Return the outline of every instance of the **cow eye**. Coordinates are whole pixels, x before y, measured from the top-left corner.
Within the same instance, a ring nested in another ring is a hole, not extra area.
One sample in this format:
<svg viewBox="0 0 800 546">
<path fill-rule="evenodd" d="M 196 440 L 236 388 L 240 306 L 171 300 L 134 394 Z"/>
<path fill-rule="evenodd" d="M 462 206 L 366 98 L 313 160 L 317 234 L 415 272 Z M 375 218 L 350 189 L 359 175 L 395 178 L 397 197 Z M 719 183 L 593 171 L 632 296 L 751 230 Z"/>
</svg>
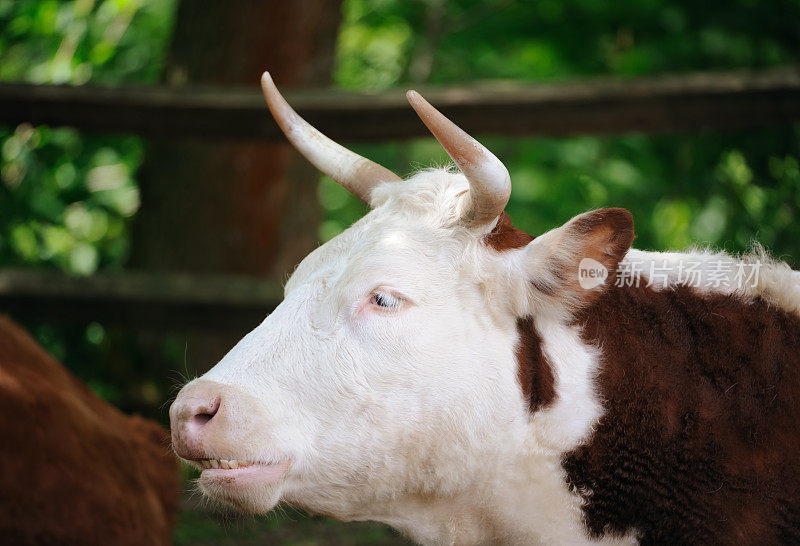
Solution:
<svg viewBox="0 0 800 546">
<path fill-rule="evenodd" d="M 397 297 L 384 292 L 374 292 L 370 299 L 370 304 L 387 309 L 395 309 L 400 306 L 401 300 Z"/>
</svg>

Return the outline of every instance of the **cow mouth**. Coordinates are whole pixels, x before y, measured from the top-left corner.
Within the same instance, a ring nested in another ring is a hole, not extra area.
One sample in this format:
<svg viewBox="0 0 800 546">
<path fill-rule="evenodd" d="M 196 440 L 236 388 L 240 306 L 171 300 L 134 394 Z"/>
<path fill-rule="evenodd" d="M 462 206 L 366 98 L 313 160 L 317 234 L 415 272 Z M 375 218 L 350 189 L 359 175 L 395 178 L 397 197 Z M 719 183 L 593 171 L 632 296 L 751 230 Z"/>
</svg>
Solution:
<svg viewBox="0 0 800 546">
<path fill-rule="evenodd" d="M 203 468 L 201 469 L 221 469 L 225 470 L 230 469 L 246 468 L 253 465 L 253 463 L 245 461 L 239 461 L 235 459 L 201 459 L 194 462 Z"/>
<path fill-rule="evenodd" d="M 290 467 L 290 461 L 270 462 L 247 461 L 235 459 L 196 459 L 191 461 L 201 469 L 200 484 L 234 487 L 241 487 L 251 485 L 276 483 L 282 481 Z"/>
</svg>

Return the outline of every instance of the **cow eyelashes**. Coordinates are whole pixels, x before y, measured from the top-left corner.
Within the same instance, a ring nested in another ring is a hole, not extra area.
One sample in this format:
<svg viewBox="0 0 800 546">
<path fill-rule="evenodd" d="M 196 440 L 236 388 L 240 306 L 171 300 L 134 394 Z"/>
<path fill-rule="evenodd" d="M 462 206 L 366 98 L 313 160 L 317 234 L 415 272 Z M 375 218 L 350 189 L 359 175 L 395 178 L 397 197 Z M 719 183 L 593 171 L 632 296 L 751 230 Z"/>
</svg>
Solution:
<svg viewBox="0 0 800 546">
<path fill-rule="evenodd" d="M 397 309 L 401 303 L 401 299 L 385 292 L 377 291 L 370 296 L 370 304 L 386 309 Z"/>
</svg>

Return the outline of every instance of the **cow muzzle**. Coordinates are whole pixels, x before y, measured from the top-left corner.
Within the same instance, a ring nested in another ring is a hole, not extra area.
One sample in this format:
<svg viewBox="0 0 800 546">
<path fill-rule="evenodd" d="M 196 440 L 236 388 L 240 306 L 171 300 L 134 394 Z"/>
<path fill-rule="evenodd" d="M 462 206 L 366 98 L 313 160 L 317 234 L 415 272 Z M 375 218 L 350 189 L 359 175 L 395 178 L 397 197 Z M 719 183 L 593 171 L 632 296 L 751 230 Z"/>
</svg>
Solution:
<svg viewBox="0 0 800 546">
<path fill-rule="evenodd" d="M 199 482 L 205 492 L 214 496 L 222 496 L 229 501 L 240 505 L 232 495 L 249 489 L 278 484 L 283 480 L 290 467 L 290 459 L 281 457 L 260 458 L 252 455 L 256 446 L 251 445 L 254 430 L 245 430 L 257 423 L 258 409 L 253 399 L 235 388 L 211 381 L 199 379 L 188 383 L 177 396 L 170 409 L 171 430 L 173 446 L 177 455 L 202 471 Z"/>
<path fill-rule="evenodd" d="M 170 408 L 170 420 L 173 445 L 176 452 L 181 458 L 194 461 L 210 458 L 209 444 L 215 444 L 226 435 L 223 429 L 227 424 L 230 411 L 231 388 L 215 382 L 199 380 L 194 381 L 183 388 Z M 223 409 L 223 396 L 225 405 Z"/>
</svg>

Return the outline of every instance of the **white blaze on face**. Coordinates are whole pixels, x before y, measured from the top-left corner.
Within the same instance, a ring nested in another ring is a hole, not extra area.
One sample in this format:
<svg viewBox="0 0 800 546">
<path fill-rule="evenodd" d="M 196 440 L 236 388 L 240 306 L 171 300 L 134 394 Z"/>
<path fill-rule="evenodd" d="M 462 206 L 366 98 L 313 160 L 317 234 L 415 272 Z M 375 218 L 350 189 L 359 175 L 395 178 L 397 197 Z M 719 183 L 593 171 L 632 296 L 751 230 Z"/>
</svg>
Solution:
<svg viewBox="0 0 800 546">
<path fill-rule="evenodd" d="M 435 495 L 462 490 L 470 477 L 486 475 L 485 462 L 494 459 L 504 440 L 523 429 L 527 415 L 516 380 L 514 349 L 516 335 L 513 316 L 503 320 L 486 311 L 487 287 L 476 257 L 490 253 L 468 229 L 449 227 L 447 215 L 457 215 L 456 196 L 467 186 L 463 176 L 436 171 L 422 173 L 398 187 L 379 188 L 376 208 L 348 230 L 312 253 L 300 264 L 286 286 L 284 302 L 203 378 L 237 389 L 259 405 L 249 416 L 243 406 L 240 432 L 230 434 L 250 460 L 291 460 L 291 468 L 279 496 L 314 511 L 345 518 L 357 516 L 374 503 L 407 495 Z M 251 496 L 264 499 L 265 506 L 252 499 L 237 503 L 258 510 L 269 509 L 279 495 L 254 491 Z"/>
</svg>

